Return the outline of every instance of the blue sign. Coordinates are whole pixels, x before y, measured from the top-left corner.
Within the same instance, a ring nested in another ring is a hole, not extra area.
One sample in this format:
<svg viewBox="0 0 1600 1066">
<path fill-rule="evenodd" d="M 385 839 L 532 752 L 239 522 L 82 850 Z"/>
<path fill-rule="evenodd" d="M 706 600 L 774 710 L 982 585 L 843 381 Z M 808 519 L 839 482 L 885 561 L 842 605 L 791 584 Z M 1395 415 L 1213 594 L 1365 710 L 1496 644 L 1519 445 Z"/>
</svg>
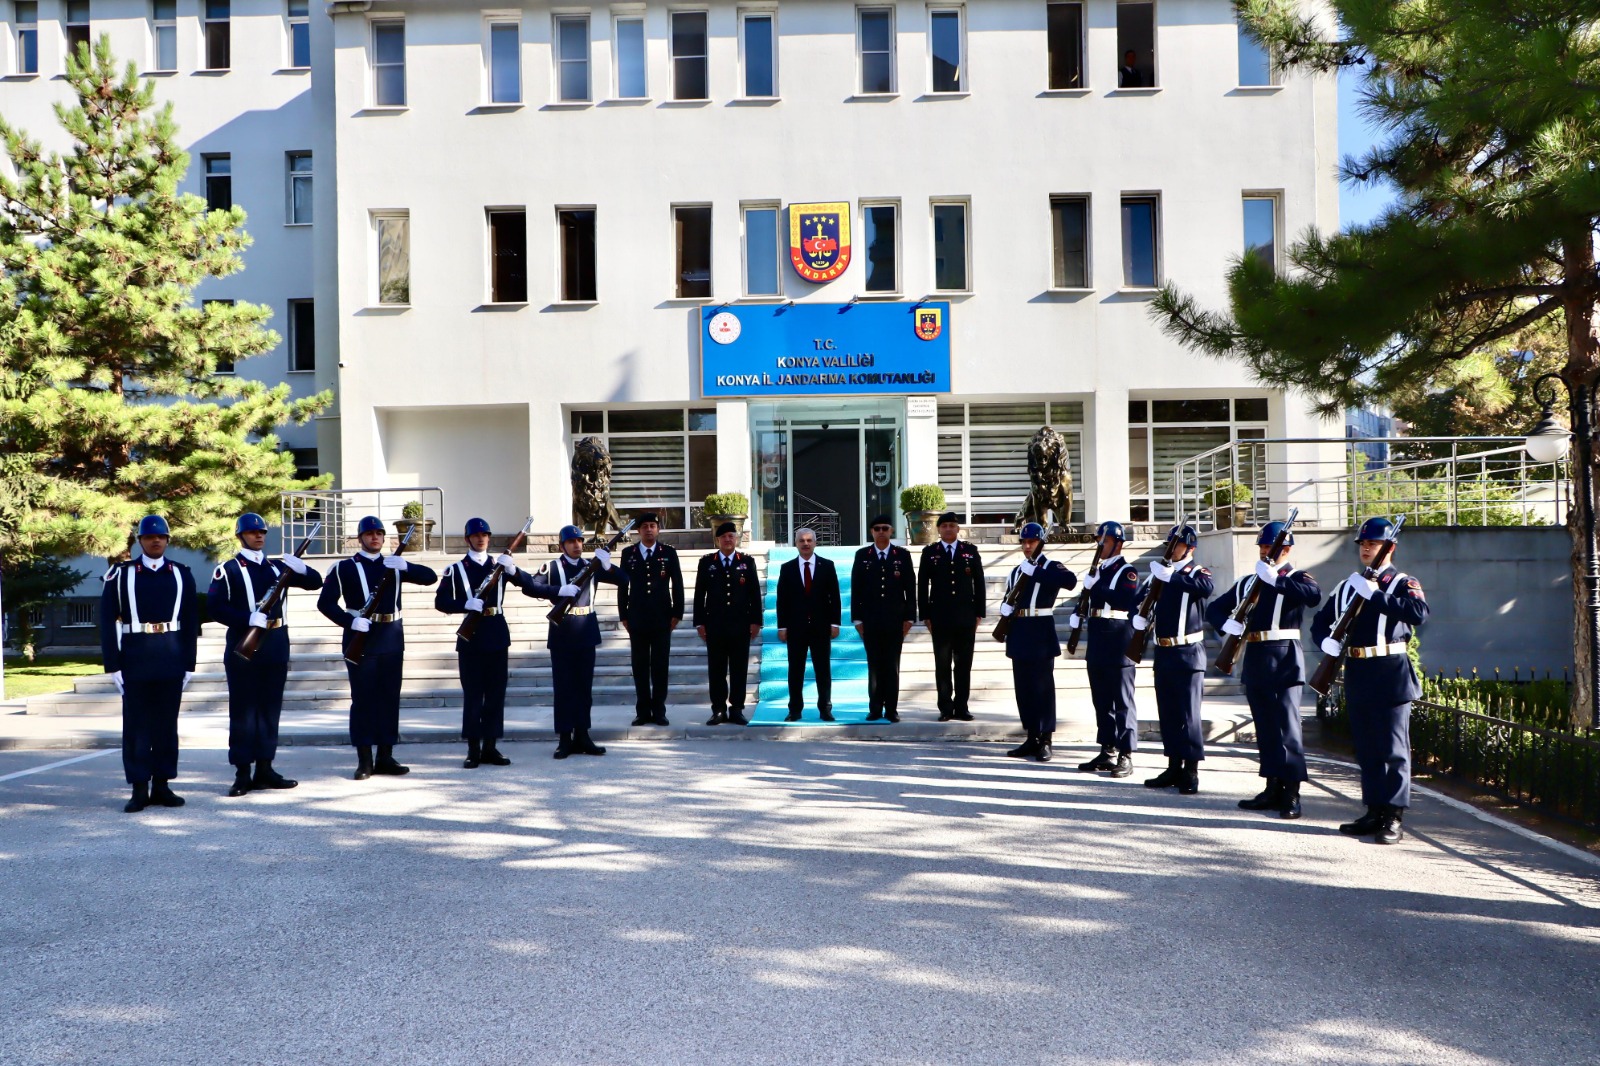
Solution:
<svg viewBox="0 0 1600 1066">
<path fill-rule="evenodd" d="M 703 396 L 774 396 L 942 393 L 951 391 L 950 310 L 948 302 L 855 304 L 813 303 L 706 308 L 701 311 L 702 391 Z"/>
</svg>

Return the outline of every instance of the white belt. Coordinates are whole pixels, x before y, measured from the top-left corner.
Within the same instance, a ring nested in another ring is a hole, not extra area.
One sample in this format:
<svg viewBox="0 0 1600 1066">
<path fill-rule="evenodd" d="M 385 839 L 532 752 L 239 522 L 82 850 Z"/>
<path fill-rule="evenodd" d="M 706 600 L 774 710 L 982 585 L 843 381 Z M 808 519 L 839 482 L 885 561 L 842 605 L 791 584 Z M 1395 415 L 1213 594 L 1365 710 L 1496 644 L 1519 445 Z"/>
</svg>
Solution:
<svg viewBox="0 0 1600 1066">
<path fill-rule="evenodd" d="M 1156 643 L 1158 647 L 1169 647 L 1193 645 L 1202 641 L 1205 635 L 1201 632 L 1195 632 L 1179 637 L 1168 638 L 1164 637 L 1156 637 Z"/>
<path fill-rule="evenodd" d="M 1245 641 L 1251 643 L 1278 640 L 1298 640 L 1301 634 L 1299 629 L 1270 629 L 1266 630 L 1250 631 L 1245 634 Z"/>
<path fill-rule="evenodd" d="M 170 622 L 121 624 L 120 629 L 123 634 L 160 634 L 171 633 L 180 631 L 182 625 L 177 621 Z"/>
<path fill-rule="evenodd" d="M 1017 618 L 1044 617 L 1054 615 L 1054 607 L 1047 608 L 1024 608 L 1015 610 L 1010 617 Z"/>
<path fill-rule="evenodd" d="M 1102 618 L 1124 620 L 1128 620 L 1130 616 L 1129 612 L 1103 608 L 1101 609 L 1092 609 L 1088 611 L 1088 618 Z"/>
<path fill-rule="evenodd" d="M 1365 647 L 1354 647 L 1346 649 L 1346 655 L 1351 658 L 1356 659 L 1370 658 L 1401 654 L 1406 654 L 1408 649 L 1408 641 L 1400 641 L 1387 644 Z"/>
</svg>

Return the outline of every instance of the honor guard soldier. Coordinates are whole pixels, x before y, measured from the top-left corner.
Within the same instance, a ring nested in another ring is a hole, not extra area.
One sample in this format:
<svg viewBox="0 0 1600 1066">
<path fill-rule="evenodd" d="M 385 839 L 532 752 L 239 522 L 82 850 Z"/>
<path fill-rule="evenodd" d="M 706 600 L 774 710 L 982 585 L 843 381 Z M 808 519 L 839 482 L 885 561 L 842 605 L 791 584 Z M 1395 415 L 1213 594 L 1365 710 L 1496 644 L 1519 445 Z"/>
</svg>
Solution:
<svg viewBox="0 0 1600 1066">
<path fill-rule="evenodd" d="M 1083 580 L 1089 598 L 1087 620 L 1074 615 L 1068 621 L 1073 629 L 1087 622 L 1086 666 L 1096 717 L 1099 755 L 1078 767 L 1083 772 L 1106 772 L 1117 778 L 1132 776 L 1131 754 L 1137 748 L 1137 715 L 1135 701 L 1135 665 L 1125 655 L 1131 632 L 1130 613 L 1137 607 L 1140 580 L 1137 570 L 1120 555 L 1125 539 L 1123 524 L 1108 520 L 1095 531 L 1101 546 L 1102 563 Z"/>
<path fill-rule="evenodd" d="M 1300 788 L 1307 776 L 1301 729 L 1300 704 L 1305 675 L 1300 636 L 1302 613 L 1320 602 L 1321 591 L 1313 575 L 1294 568 L 1288 561 L 1294 538 L 1290 532 L 1275 566 L 1268 558 L 1284 522 L 1266 523 L 1256 541 L 1260 556 L 1253 574 L 1242 578 L 1207 607 L 1207 621 L 1220 632 L 1241 637 L 1244 643 L 1241 677 L 1255 728 L 1260 759 L 1260 773 L 1267 785 L 1258 796 L 1238 802 L 1241 809 L 1277 812 L 1283 819 L 1301 816 Z M 1248 597 L 1251 580 L 1259 582 L 1259 597 L 1242 626 L 1230 620 L 1242 598 Z"/>
<path fill-rule="evenodd" d="M 985 582 L 979 550 L 975 544 L 959 540 L 960 522 L 955 512 L 945 512 L 938 520 L 939 540 L 923 548 L 918 574 L 918 613 L 931 635 L 934 651 L 939 721 L 973 720 L 969 710 L 970 680 L 976 632 L 985 616 Z"/>
<path fill-rule="evenodd" d="M 402 618 L 403 584 L 432 585 L 439 579 L 432 569 L 397 555 L 383 555 L 387 532 L 379 517 L 365 516 L 358 523 L 359 551 L 337 563 L 325 578 L 317 607 L 326 618 L 345 629 L 341 647 L 347 654 L 355 632 L 368 633 L 361 664 L 346 663 L 352 698 L 349 722 L 351 742 L 359 754 L 355 780 L 365 780 L 374 775 L 402 775 L 410 771 L 393 757 L 393 747 L 399 738 L 399 707 L 404 665 L 404 634 Z M 389 570 L 398 571 L 398 579 L 381 598 L 369 619 L 357 616 L 369 597 L 381 587 Z"/>
<path fill-rule="evenodd" d="M 868 663 L 869 721 L 883 720 L 898 722 L 899 671 L 904 639 L 916 620 L 916 576 L 909 550 L 891 543 L 892 521 L 888 515 L 878 515 L 870 524 L 872 542 L 856 552 L 851 575 L 851 619 L 863 641 Z"/>
<path fill-rule="evenodd" d="M 463 691 L 462 734 L 468 748 L 463 768 L 476 768 L 481 764 L 505 766 L 511 761 L 497 750 L 496 741 L 504 735 L 504 709 L 509 667 L 510 631 L 505 615 L 505 596 L 508 583 L 527 592 L 534 578 L 517 567 L 515 560 L 508 552 L 492 558 L 488 553 L 492 529 L 484 518 L 470 518 L 463 528 L 469 549 L 461 560 L 447 568 L 435 595 L 435 609 L 446 614 L 476 613 L 481 616 L 470 641 L 457 636 L 458 671 Z M 476 592 L 497 566 L 503 568 L 503 577 L 484 601 L 476 596 Z"/>
<path fill-rule="evenodd" d="M 224 661 L 229 697 L 229 761 L 237 773 L 227 796 L 241 797 L 253 789 L 288 789 L 298 785 L 272 768 L 277 749 L 281 711 L 290 658 L 290 639 L 286 624 L 286 599 L 281 599 L 264 614 L 257 608 L 281 579 L 290 587 L 319 591 L 323 576 L 291 553 L 269 561 L 263 553 L 268 526 L 261 514 L 245 513 L 235 523 L 241 550 L 214 570 L 207 595 L 208 617 L 226 626 Z M 264 630 L 251 658 L 236 654 L 236 647 L 254 629 Z"/>
<path fill-rule="evenodd" d="M 164 558 L 171 532 L 165 519 L 154 515 L 143 518 L 138 526 L 139 557 L 114 565 L 105 573 L 100 615 L 103 663 L 122 697 L 124 772 L 133 794 L 124 809 L 132 814 L 152 805 L 181 808 L 185 801 L 171 790 L 169 782 L 177 776 L 179 743 L 177 722 L 182 695 L 195 670 L 199 622 L 194 578 L 187 566 Z"/>
<path fill-rule="evenodd" d="M 1168 761 L 1167 769 L 1144 785 L 1151 788 L 1176 787 L 1182 795 L 1198 793 L 1198 763 L 1205 758 L 1201 714 L 1205 665 L 1203 606 L 1215 589 L 1211 571 L 1198 565 L 1192 554 L 1199 540 L 1193 526 L 1173 527 L 1168 536 L 1173 543 L 1171 563 L 1155 560 L 1150 563 L 1150 581 L 1167 585 L 1148 622 L 1153 631 L 1153 673 L 1163 749 Z M 1137 613 L 1130 622 L 1134 629 L 1145 629 L 1148 621 Z"/>
<path fill-rule="evenodd" d="M 785 721 L 798 723 L 803 717 L 805 663 L 809 653 L 813 666 L 820 720 L 827 722 L 835 721 L 831 707 L 831 641 L 839 636 L 841 620 L 841 595 L 835 566 L 832 561 L 815 554 L 816 534 L 809 527 L 796 530 L 795 539 L 798 555 L 780 568 L 776 596 L 776 613 L 779 641 L 785 644 L 787 653 L 788 711 Z"/>
<path fill-rule="evenodd" d="M 618 608 L 622 625 L 630 640 L 632 674 L 636 692 L 636 713 L 632 726 L 669 725 L 665 710 L 668 689 L 672 634 L 685 614 L 684 582 L 676 549 L 659 541 L 659 517 L 651 512 L 638 517 L 639 541 L 622 549 L 620 565 L 628 580 L 618 587 Z"/>
<path fill-rule="evenodd" d="M 715 530 L 718 549 L 699 561 L 692 620 L 707 650 L 712 715 L 706 725 L 728 724 L 749 725 L 743 711 L 746 697 L 748 661 L 751 641 L 759 634 L 764 618 L 764 602 L 754 559 L 736 550 L 738 535 L 732 522 L 723 522 Z"/>
<path fill-rule="evenodd" d="M 559 739 L 553 758 L 564 759 L 574 754 L 603 756 L 607 749 L 594 743 L 590 736 L 596 650 L 602 639 L 594 605 L 596 582 L 624 586 L 629 577 L 613 564 L 608 550 L 599 547 L 593 557 L 601 565 L 593 580 L 581 587 L 574 583 L 590 565 L 582 556 L 583 532 L 577 525 L 566 525 L 559 532 L 562 551 L 525 590 L 526 595 L 553 601 L 564 599 L 572 601 L 563 621 L 548 627 L 547 644 L 551 659 L 554 696 L 554 724 Z"/>
<path fill-rule="evenodd" d="M 1012 757 L 1031 757 L 1042 763 L 1052 759 L 1052 737 L 1056 727 L 1056 694 L 1053 673 L 1055 659 L 1061 654 L 1055 625 L 1054 602 L 1057 593 L 1076 587 L 1076 575 L 1058 562 L 1046 559 L 1042 553 L 1045 533 L 1040 523 L 1028 522 L 1019 531 L 1024 560 L 1010 572 L 1006 584 L 1007 598 L 999 607 L 1000 617 L 1012 619 L 1005 643 L 1007 656 L 1011 661 L 1018 712 L 1028 737 L 1024 744 L 1006 753 Z M 1030 587 L 1013 601 L 1012 592 L 1023 578 L 1029 579 Z"/>
<path fill-rule="evenodd" d="M 1411 632 L 1426 621 L 1430 612 L 1420 582 L 1394 568 L 1393 548 L 1381 572 L 1371 581 L 1358 569 L 1338 585 L 1312 621 L 1312 634 L 1326 655 L 1344 654 L 1344 694 L 1355 751 L 1360 768 L 1364 815 L 1338 829 L 1350 836 L 1373 836 L 1377 843 L 1394 844 L 1402 840 L 1404 811 L 1409 805 L 1411 780 L 1409 728 L 1411 704 L 1422 692 L 1408 652 Z M 1369 569 L 1385 543 L 1396 539 L 1396 528 L 1387 518 L 1367 519 L 1357 534 L 1361 566 Z M 1358 596 L 1368 601 L 1346 635 L 1343 647 L 1330 636 L 1337 620 Z"/>
</svg>

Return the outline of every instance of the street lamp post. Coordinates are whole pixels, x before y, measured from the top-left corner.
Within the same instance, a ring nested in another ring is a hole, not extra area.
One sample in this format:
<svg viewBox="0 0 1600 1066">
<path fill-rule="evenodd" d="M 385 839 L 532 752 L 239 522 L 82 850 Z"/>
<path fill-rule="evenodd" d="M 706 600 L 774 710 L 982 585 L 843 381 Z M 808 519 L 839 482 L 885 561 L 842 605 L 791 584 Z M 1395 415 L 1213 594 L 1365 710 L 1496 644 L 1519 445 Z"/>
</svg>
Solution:
<svg viewBox="0 0 1600 1066">
<path fill-rule="evenodd" d="M 1525 448 L 1530 458 L 1539 463 L 1555 463 L 1567 455 L 1570 440 L 1576 438 L 1577 445 L 1576 462 L 1580 471 L 1577 481 L 1585 562 L 1585 602 L 1588 618 L 1589 680 L 1592 724 L 1600 728 L 1600 560 L 1597 556 L 1593 461 L 1595 443 L 1592 411 L 1593 391 L 1589 385 L 1569 386 L 1569 405 L 1576 423 L 1570 435 L 1554 414 L 1555 391 L 1552 382 L 1564 381 L 1559 373 L 1547 373 L 1538 378 L 1533 385 L 1534 400 L 1544 405 L 1541 420 L 1526 439 Z"/>
</svg>

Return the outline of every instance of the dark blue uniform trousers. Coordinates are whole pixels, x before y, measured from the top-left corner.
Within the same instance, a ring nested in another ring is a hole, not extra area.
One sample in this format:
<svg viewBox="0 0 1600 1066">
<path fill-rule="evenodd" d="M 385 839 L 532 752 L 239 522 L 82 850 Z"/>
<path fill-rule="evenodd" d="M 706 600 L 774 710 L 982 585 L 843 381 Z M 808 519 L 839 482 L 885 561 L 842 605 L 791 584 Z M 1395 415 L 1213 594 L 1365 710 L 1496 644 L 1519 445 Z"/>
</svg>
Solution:
<svg viewBox="0 0 1600 1066">
<path fill-rule="evenodd" d="M 158 680 L 125 681 L 122 701 L 123 723 L 123 761 L 126 779 L 129 784 L 145 784 L 153 778 L 172 779 L 177 776 L 179 743 L 177 723 L 182 694 L 182 677 Z"/>
<path fill-rule="evenodd" d="M 1135 678 L 1135 666 L 1124 659 L 1122 665 L 1088 662 L 1087 667 L 1097 724 L 1097 742 L 1103 748 L 1115 748 L 1118 752 L 1129 753 L 1137 749 L 1137 724 L 1134 692 Z"/>
<path fill-rule="evenodd" d="M 1011 659 L 1016 702 L 1022 725 L 1030 733 L 1053 733 L 1057 728 L 1056 695 L 1053 673 L 1055 659 L 1051 657 Z"/>
<path fill-rule="evenodd" d="M 1300 704 L 1303 686 L 1295 684 L 1284 686 L 1245 686 L 1245 692 L 1255 726 L 1260 762 L 1259 776 L 1298 782 L 1308 780 L 1301 728 Z"/>
<path fill-rule="evenodd" d="M 346 662 L 352 697 L 350 717 L 351 744 L 356 746 L 391 745 L 399 742 L 398 720 L 400 695 L 403 678 L 403 652 L 383 654 L 367 652 L 359 666 Z"/>
<path fill-rule="evenodd" d="M 1386 804 L 1402 808 L 1409 807 L 1411 781 L 1409 729 L 1411 706 L 1409 701 L 1397 704 L 1362 699 L 1357 690 L 1347 683 L 1345 691 L 1351 733 L 1357 759 L 1361 769 L 1363 805 L 1373 806 Z"/>
<path fill-rule="evenodd" d="M 1191 656 L 1187 647 L 1159 648 L 1154 653 L 1153 676 L 1163 750 L 1166 758 L 1198 761 L 1204 759 L 1204 744 L 1201 719 L 1204 673 L 1202 656 Z M 1197 657 L 1202 665 L 1194 665 Z"/>
<path fill-rule="evenodd" d="M 458 669 L 463 691 L 462 736 L 468 740 L 491 741 L 500 739 L 504 732 L 504 706 L 508 680 L 509 658 L 508 649 L 472 649 L 470 644 L 467 649 L 458 649 Z"/>
<path fill-rule="evenodd" d="M 554 699 L 554 726 L 558 733 L 589 729 L 591 724 L 592 688 L 596 656 L 596 646 L 584 643 L 574 646 L 552 647 L 551 652 Z"/>
<path fill-rule="evenodd" d="M 283 697 L 289 668 L 288 662 L 257 662 L 229 653 L 224 660 L 229 696 L 229 763 L 239 768 L 257 761 L 272 761 L 276 754 Z"/>
</svg>

